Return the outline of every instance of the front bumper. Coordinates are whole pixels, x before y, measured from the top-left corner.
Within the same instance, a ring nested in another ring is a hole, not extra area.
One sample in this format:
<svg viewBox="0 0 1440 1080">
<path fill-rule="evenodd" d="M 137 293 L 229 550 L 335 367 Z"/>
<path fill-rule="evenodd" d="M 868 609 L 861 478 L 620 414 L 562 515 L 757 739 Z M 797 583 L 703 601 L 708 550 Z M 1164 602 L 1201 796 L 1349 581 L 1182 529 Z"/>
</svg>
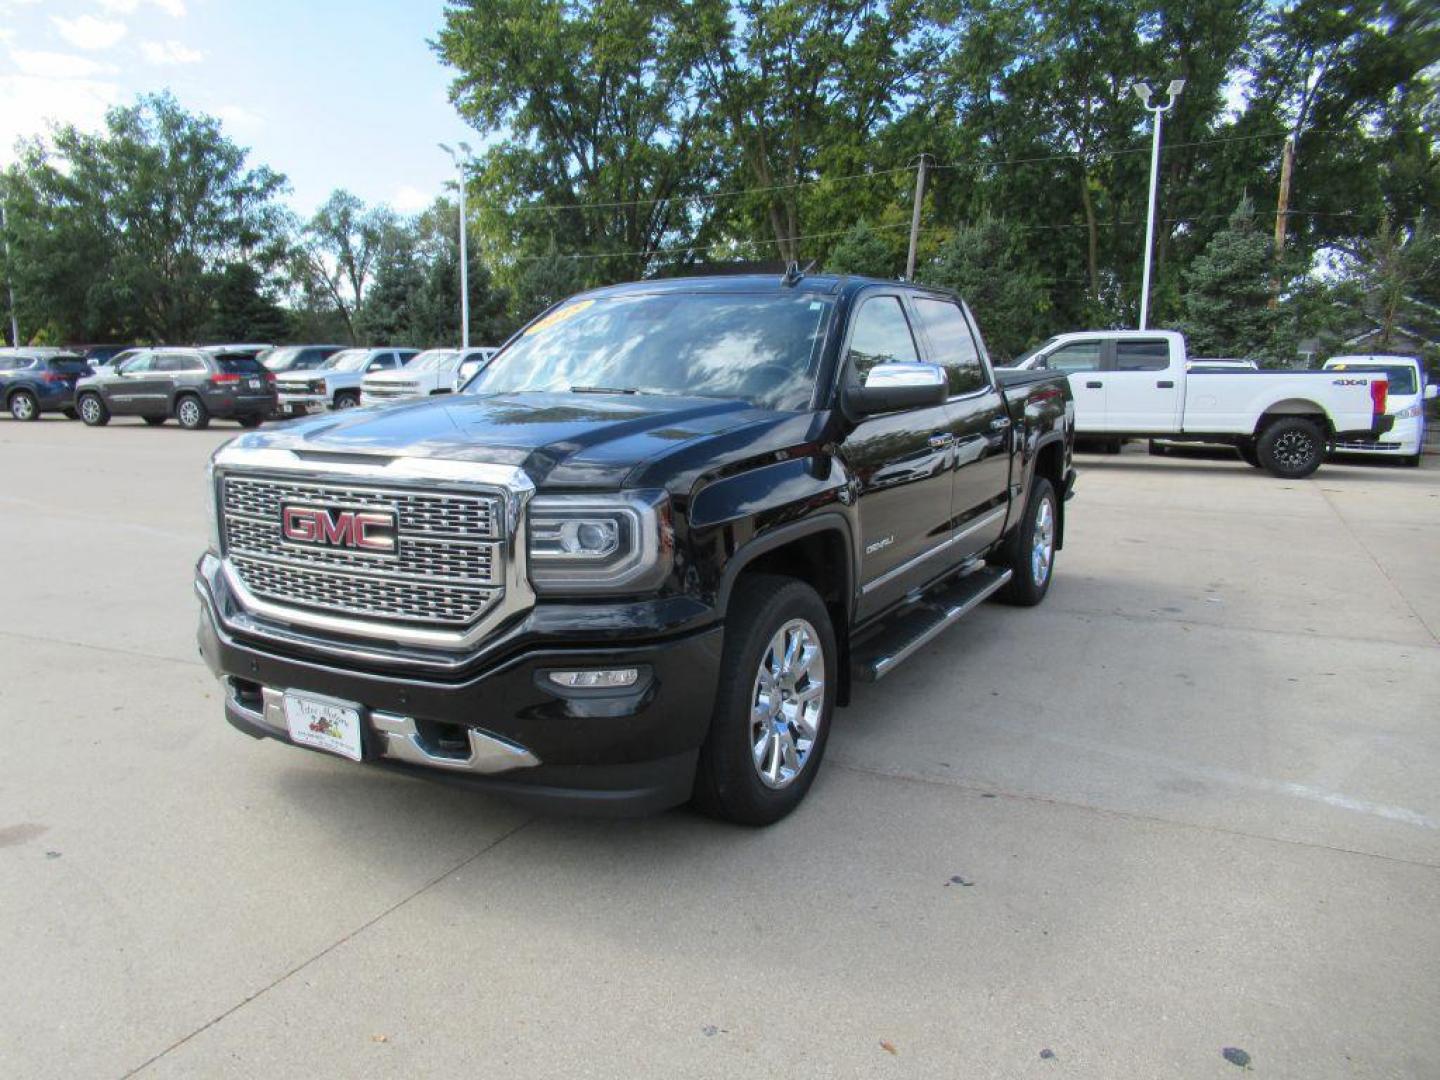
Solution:
<svg viewBox="0 0 1440 1080">
<path fill-rule="evenodd" d="M 201 572 L 195 583 L 202 603 L 198 637 L 201 654 L 225 687 L 225 715 L 231 724 L 250 735 L 291 742 L 278 701 L 287 688 L 351 702 L 360 707 L 363 760 L 366 764 L 466 784 L 515 799 L 571 811 L 605 814 L 645 813 L 675 805 L 689 798 L 699 749 L 707 731 L 717 683 L 722 631 L 718 625 L 656 641 L 578 645 L 543 640 L 538 635 L 460 677 L 421 675 L 383 670 L 371 663 L 282 652 L 272 644 L 251 640 L 225 622 L 210 580 Z M 637 667 L 640 681 L 624 691 L 564 690 L 548 680 L 550 670 Z"/>
<path fill-rule="evenodd" d="M 326 411 L 329 406 L 329 397 L 324 394 L 296 394 L 281 392 L 276 395 L 275 410 L 282 415 L 297 416 Z"/>
</svg>

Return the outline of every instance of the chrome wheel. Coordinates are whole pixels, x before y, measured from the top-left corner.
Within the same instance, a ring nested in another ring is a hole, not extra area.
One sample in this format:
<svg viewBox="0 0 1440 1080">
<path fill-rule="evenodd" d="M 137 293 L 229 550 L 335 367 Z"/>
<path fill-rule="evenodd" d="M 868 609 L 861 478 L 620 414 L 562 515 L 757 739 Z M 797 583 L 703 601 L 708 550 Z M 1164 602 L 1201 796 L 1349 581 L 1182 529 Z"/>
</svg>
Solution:
<svg viewBox="0 0 1440 1080">
<path fill-rule="evenodd" d="M 750 734 L 753 764 L 762 782 L 771 789 L 788 787 L 804 770 L 819 735 L 823 714 L 826 676 L 825 659 L 817 630 L 805 619 L 790 619 L 774 634 L 761 659 L 752 689 Z"/>
<path fill-rule="evenodd" d="M 180 404 L 177 411 L 178 419 L 184 427 L 195 427 L 200 422 L 201 416 L 199 403 L 191 398 L 185 398 Z"/>
<path fill-rule="evenodd" d="M 1317 449 L 1315 439 L 1304 431 L 1292 430 L 1283 433 L 1274 441 L 1273 454 L 1275 461 L 1285 469 L 1300 469 L 1307 465 L 1313 457 Z"/>
<path fill-rule="evenodd" d="M 88 395 L 81 399 L 79 410 L 82 419 L 86 424 L 95 425 L 100 421 L 102 415 L 100 402 L 92 395 Z"/>
<path fill-rule="evenodd" d="M 1036 586 L 1044 586 L 1051 572 L 1054 552 L 1055 522 L 1054 508 L 1050 497 L 1040 499 L 1036 510 L 1032 538 L 1031 564 L 1032 580 Z"/>
<path fill-rule="evenodd" d="M 18 420 L 27 421 L 34 419 L 37 414 L 37 405 L 34 399 L 27 393 L 21 392 L 12 397 L 10 407 L 13 417 Z"/>
</svg>

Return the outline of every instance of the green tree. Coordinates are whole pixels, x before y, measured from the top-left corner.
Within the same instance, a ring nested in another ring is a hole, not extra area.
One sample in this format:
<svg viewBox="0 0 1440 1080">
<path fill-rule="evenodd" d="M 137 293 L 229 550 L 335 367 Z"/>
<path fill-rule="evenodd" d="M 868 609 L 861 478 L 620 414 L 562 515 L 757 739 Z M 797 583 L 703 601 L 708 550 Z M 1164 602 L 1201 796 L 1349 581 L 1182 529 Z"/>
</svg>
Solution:
<svg viewBox="0 0 1440 1080">
<path fill-rule="evenodd" d="M 213 342 L 277 342 L 285 340 L 288 329 L 286 314 L 273 297 L 260 272 L 250 263 L 229 263 L 215 275 L 210 293 L 211 311 L 200 333 L 202 339 Z"/>
<path fill-rule="evenodd" d="M 893 239 L 870 226 L 865 220 L 861 219 L 846 232 L 826 259 L 825 268 L 832 273 L 865 275 L 886 278 L 895 277 L 903 263 L 904 253 L 898 249 Z"/>
<path fill-rule="evenodd" d="M 337 188 L 309 220 L 293 250 L 294 269 L 307 293 L 316 302 L 328 301 L 340 317 L 352 342 L 360 341 L 357 320 L 374 267 L 388 232 L 394 225 L 394 213 L 385 207 L 367 207 L 363 201 L 348 191 Z"/>
<path fill-rule="evenodd" d="M 1190 353 L 1197 356 L 1258 358 L 1286 362 L 1294 356 L 1294 342 L 1286 331 L 1286 311 L 1272 302 L 1272 241 L 1257 224 L 1253 203 L 1247 197 L 1235 209 L 1226 228 L 1216 233 L 1188 270 L 1183 328 Z"/>
<path fill-rule="evenodd" d="M 4 176 L 10 256 L 7 271 L 13 280 L 23 334 L 46 325 L 67 340 L 193 341 L 213 316 L 212 293 L 230 264 L 248 263 L 264 277 L 283 258 L 283 212 L 276 201 L 285 179 L 266 167 L 247 167 L 246 152 L 225 137 L 217 120 L 185 111 L 169 94 L 141 96 L 135 105 L 110 110 L 102 131 L 91 134 L 68 125 L 53 129 L 47 142 L 36 138 L 20 147 L 19 159 Z"/>
<path fill-rule="evenodd" d="M 976 316 L 990 354 L 997 362 L 1013 358 L 1049 334 L 1047 291 L 1042 277 L 1027 260 L 1024 233 L 1004 220 L 986 216 L 975 223 L 957 228 L 933 261 L 918 267 L 917 277 L 920 281 L 953 289 L 963 297 Z"/>
</svg>

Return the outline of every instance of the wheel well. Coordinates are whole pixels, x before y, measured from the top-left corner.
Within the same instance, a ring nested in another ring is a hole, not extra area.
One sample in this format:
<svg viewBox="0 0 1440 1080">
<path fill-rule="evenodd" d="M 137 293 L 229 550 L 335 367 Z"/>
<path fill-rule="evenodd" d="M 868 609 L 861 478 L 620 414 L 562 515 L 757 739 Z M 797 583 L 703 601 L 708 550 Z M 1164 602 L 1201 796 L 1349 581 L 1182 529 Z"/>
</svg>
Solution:
<svg viewBox="0 0 1440 1080">
<path fill-rule="evenodd" d="M 1063 494 L 1064 474 L 1064 457 L 1063 442 L 1056 440 L 1041 447 L 1037 455 L 1034 470 L 1034 476 L 1049 479 L 1054 488 L 1056 496 L 1055 510 L 1056 519 L 1055 550 L 1063 549 L 1065 530 L 1065 506 Z"/>
<path fill-rule="evenodd" d="M 1323 409 L 1314 402 L 1303 399 L 1288 399 L 1269 405 L 1259 418 L 1254 429 L 1254 436 L 1258 437 L 1271 423 L 1283 418 L 1300 417 L 1316 423 L 1324 434 L 1328 436 L 1333 434 L 1329 420 Z"/>
<path fill-rule="evenodd" d="M 840 684 L 838 690 L 837 704 L 848 704 L 850 691 L 848 634 L 850 597 L 850 563 L 846 537 L 839 529 L 828 529 L 803 535 L 763 552 L 743 565 L 735 582 L 747 575 L 758 573 L 786 576 L 808 583 L 819 594 L 830 615 L 840 654 L 838 658 Z"/>
<path fill-rule="evenodd" d="M 9 389 L 5 396 L 5 401 L 7 408 L 14 396 L 22 392 L 30 393 L 32 397 L 37 396 L 29 387 L 21 386 L 16 386 Z"/>
</svg>

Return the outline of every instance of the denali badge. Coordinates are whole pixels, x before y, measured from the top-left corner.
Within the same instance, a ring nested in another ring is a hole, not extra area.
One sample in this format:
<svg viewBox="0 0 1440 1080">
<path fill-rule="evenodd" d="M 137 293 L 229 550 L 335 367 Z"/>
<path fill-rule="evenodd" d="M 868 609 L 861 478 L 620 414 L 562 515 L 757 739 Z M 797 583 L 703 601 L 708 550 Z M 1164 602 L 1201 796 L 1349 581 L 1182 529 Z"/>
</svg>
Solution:
<svg viewBox="0 0 1440 1080">
<path fill-rule="evenodd" d="M 315 546 L 345 548 L 374 553 L 393 554 L 397 551 L 396 521 L 394 513 L 381 511 L 363 511 L 285 504 L 282 508 L 282 535 L 285 540 L 292 543 Z"/>
</svg>

